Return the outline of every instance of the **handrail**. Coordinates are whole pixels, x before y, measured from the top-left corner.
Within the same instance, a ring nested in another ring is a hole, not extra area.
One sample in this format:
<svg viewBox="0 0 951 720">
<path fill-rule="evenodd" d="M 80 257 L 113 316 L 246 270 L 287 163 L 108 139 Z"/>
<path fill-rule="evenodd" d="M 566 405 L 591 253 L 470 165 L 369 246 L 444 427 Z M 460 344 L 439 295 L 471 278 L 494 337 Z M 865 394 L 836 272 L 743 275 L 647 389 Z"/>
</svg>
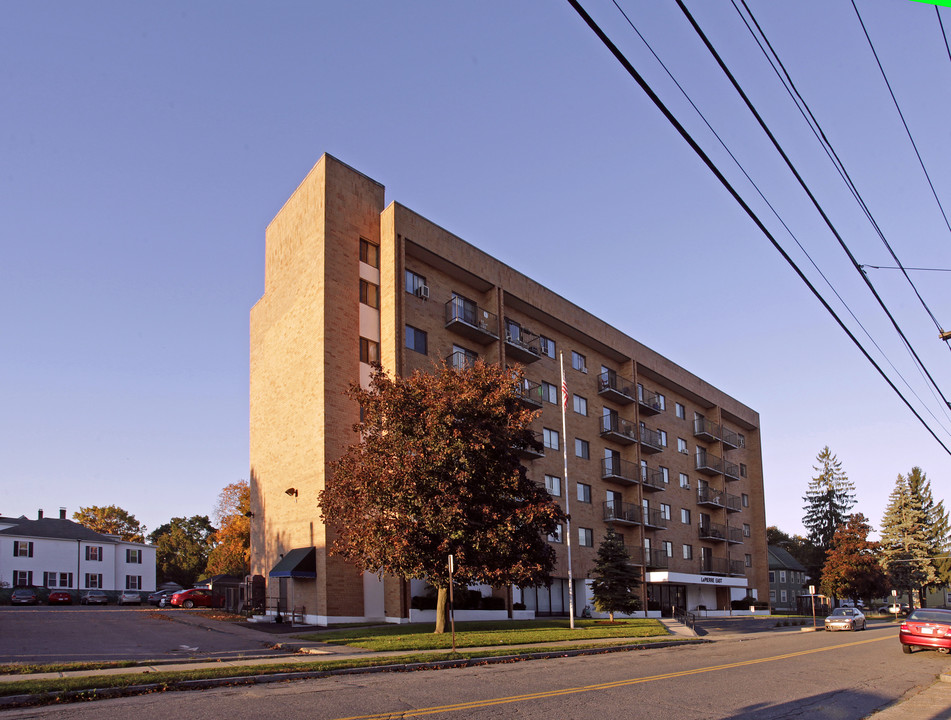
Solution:
<svg viewBox="0 0 951 720">
<path fill-rule="evenodd" d="M 695 628 L 696 618 L 695 614 L 685 610 L 676 606 L 672 606 L 672 615 L 674 619 L 692 630 Z"/>
</svg>

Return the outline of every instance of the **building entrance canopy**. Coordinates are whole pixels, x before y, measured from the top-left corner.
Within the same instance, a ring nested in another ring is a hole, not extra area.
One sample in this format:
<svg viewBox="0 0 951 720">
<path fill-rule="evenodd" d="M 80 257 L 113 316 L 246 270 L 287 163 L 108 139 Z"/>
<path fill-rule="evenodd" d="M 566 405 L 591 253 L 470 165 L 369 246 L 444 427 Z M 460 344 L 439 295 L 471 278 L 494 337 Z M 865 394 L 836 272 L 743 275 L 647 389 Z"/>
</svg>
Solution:
<svg viewBox="0 0 951 720">
<path fill-rule="evenodd" d="M 269 577 L 284 578 L 316 578 L 316 550 L 312 547 L 307 548 L 297 548 L 289 551 L 284 556 L 268 573 Z"/>
<path fill-rule="evenodd" d="M 648 583 L 674 583 L 688 585 L 696 585 L 716 587 L 748 587 L 747 577 L 735 577 L 667 572 L 646 572 L 646 579 Z"/>
</svg>

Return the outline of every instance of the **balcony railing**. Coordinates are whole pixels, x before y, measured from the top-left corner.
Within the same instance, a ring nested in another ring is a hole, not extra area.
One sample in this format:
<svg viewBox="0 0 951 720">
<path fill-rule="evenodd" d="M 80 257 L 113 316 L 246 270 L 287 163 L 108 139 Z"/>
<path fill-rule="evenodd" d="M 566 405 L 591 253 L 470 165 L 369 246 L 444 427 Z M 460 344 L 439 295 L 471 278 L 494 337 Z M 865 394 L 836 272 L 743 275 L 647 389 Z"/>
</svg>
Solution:
<svg viewBox="0 0 951 720">
<path fill-rule="evenodd" d="M 446 364 L 457 370 L 473 368 L 478 358 L 477 354 L 460 351 L 456 351 L 447 356 L 445 360 Z"/>
<path fill-rule="evenodd" d="M 516 450 L 523 459 L 534 460 L 545 456 L 543 441 L 543 437 L 540 432 L 532 431 L 533 442 L 524 446 L 516 447 Z"/>
<path fill-rule="evenodd" d="M 607 399 L 619 404 L 629 404 L 634 402 L 636 397 L 636 391 L 633 381 L 618 375 L 614 370 L 605 370 L 598 377 L 598 394 Z"/>
<path fill-rule="evenodd" d="M 723 474 L 726 480 L 740 480 L 740 469 L 739 465 L 724 459 L 723 462 Z"/>
<path fill-rule="evenodd" d="M 483 345 L 485 345 L 498 340 L 497 330 L 498 324 L 498 319 L 497 315 L 481 308 L 471 301 L 458 297 L 454 297 L 445 303 L 446 328 Z"/>
<path fill-rule="evenodd" d="M 741 497 L 726 493 L 725 495 L 727 512 L 738 512 L 742 510 L 742 501 Z"/>
<path fill-rule="evenodd" d="M 721 433 L 720 437 L 723 444 L 726 449 L 737 449 L 745 446 L 745 441 L 742 435 L 731 430 L 724 426 L 721 426 Z"/>
<path fill-rule="evenodd" d="M 644 525 L 649 528 L 658 529 L 666 529 L 668 526 L 668 520 L 662 514 L 660 509 L 648 508 L 643 508 L 643 515 Z"/>
<path fill-rule="evenodd" d="M 646 563 L 648 568 L 658 568 L 663 569 L 669 567 L 669 558 L 666 553 L 661 549 L 653 549 L 646 553 L 647 557 L 647 561 Z"/>
<path fill-rule="evenodd" d="M 729 574 L 730 564 L 728 558 L 722 557 L 704 557 L 700 559 L 700 572 L 703 573 L 719 575 L 725 575 Z"/>
<path fill-rule="evenodd" d="M 604 521 L 632 525 L 639 525 L 642 521 L 642 508 L 635 504 L 616 501 L 605 501 L 603 505 Z"/>
<path fill-rule="evenodd" d="M 644 548 L 640 546 L 633 546 L 626 544 L 624 546 L 629 556 L 631 564 L 636 565 L 644 565 Z"/>
<path fill-rule="evenodd" d="M 638 388 L 638 401 L 641 413 L 645 415 L 656 415 L 664 410 L 661 398 L 659 394 L 644 388 Z"/>
<path fill-rule="evenodd" d="M 697 490 L 697 503 L 700 505 L 720 507 L 724 507 L 723 494 L 718 490 L 708 487 L 699 487 Z"/>
<path fill-rule="evenodd" d="M 632 485 L 637 483 L 638 477 L 638 467 L 635 463 L 616 457 L 607 457 L 601 459 L 602 479 L 620 485 Z"/>
<path fill-rule="evenodd" d="M 712 442 L 720 439 L 720 426 L 717 424 L 703 417 L 696 417 L 694 420 L 694 436 L 700 439 L 708 442 Z"/>
<path fill-rule="evenodd" d="M 524 363 L 533 363 L 541 358 L 540 340 L 538 336 L 529 330 L 507 320 L 505 334 L 505 350 L 507 358 Z"/>
<path fill-rule="evenodd" d="M 744 543 L 743 537 L 742 528 L 732 527 L 728 525 L 727 528 L 727 540 L 729 543 L 740 544 Z"/>
<path fill-rule="evenodd" d="M 701 539 L 721 541 L 727 541 L 727 526 L 723 524 L 710 522 L 704 523 L 702 522 L 698 524 L 698 535 Z"/>
<path fill-rule="evenodd" d="M 664 447 L 662 443 L 662 437 L 659 431 L 642 426 L 640 429 L 639 438 L 641 445 L 642 451 L 651 454 L 663 451 Z"/>
<path fill-rule="evenodd" d="M 666 485 L 664 482 L 664 474 L 662 470 L 658 468 L 652 468 L 643 463 L 640 467 L 640 472 L 641 482 L 645 491 L 662 491 L 666 489 Z"/>
<path fill-rule="evenodd" d="M 535 408 L 541 408 L 543 404 L 543 400 L 541 384 L 523 377 L 517 388 L 517 393 L 522 402 L 526 405 Z"/>
<path fill-rule="evenodd" d="M 631 444 L 637 441 L 637 435 L 635 425 L 631 422 L 623 419 L 614 413 L 610 415 L 602 415 L 601 419 L 600 432 L 601 437 L 624 445 Z"/>
<path fill-rule="evenodd" d="M 696 452 L 696 470 L 707 475 L 715 475 L 722 474 L 723 470 L 723 462 L 721 458 L 701 448 Z"/>
</svg>

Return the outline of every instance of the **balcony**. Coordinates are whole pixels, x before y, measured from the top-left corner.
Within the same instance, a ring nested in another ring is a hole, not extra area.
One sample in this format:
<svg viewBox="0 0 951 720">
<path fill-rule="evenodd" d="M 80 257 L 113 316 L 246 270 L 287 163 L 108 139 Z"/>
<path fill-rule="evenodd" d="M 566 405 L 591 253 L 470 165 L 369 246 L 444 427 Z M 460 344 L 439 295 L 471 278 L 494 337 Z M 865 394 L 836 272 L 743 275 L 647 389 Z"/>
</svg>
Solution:
<svg viewBox="0 0 951 720">
<path fill-rule="evenodd" d="M 647 558 L 646 564 L 648 568 L 661 569 L 665 569 L 669 567 L 669 559 L 666 553 L 660 549 L 657 549 L 646 552 Z"/>
<path fill-rule="evenodd" d="M 642 425 L 640 428 L 639 438 L 642 451 L 649 454 L 653 454 L 663 451 L 664 447 L 662 443 L 662 437 L 659 431 L 648 428 Z"/>
<path fill-rule="evenodd" d="M 637 441 L 637 435 L 635 427 L 632 422 L 622 419 L 616 413 L 601 416 L 600 435 L 601 437 L 623 445 L 627 445 L 632 444 Z"/>
<path fill-rule="evenodd" d="M 745 440 L 743 436 L 721 425 L 721 432 L 720 437 L 725 449 L 736 449 L 745 447 Z"/>
<path fill-rule="evenodd" d="M 640 411 L 643 415 L 655 415 L 663 411 L 664 408 L 662 403 L 661 396 L 657 393 L 638 386 L 637 392 Z"/>
<path fill-rule="evenodd" d="M 726 508 L 728 512 L 740 512 L 742 509 L 742 502 L 741 497 L 727 493 L 725 494 L 726 504 Z"/>
<path fill-rule="evenodd" d="M 706 451 L 701 448 L 696 452 L 696 470 L 707 475 L 715 475 L 722 474 L 723 470 L 723 462 L 721 458 L 713 454 Z"/>
<path fill-rule="evenodd" d="M 738 464 L 725 460 L 723 460 L 723 474 L 726 480 L 731 481 L 735 481 L 740 479 L 740 469 Z"/>
<path fill-rule="evenodd" d="M 602 474 L 602 479 L 615 484 L 627 486 L 636 484 L 638 477 L 638 467 L 635 463 L 621 459 L 618 457 L 608 457 L 601 460 Z"/>
<path fill-rule="evenodd" d="M 626 405 L 634 402 L 636 394 L 633 381 L 618 375 L 614 370 L 606 370 L 598 376 L 598 392 L 599 396 L 616 403 Z"/>
<path fill-rule="evenodd" d="M 446 357 L 445 360 L 446 364 L 457 370 L 470 369 L 474 366 L 478 358 L 477 354 L 457 350 Z"/>
<path fill-rule="evenodd" d="M 732 527 L 728 525 L 727 528 L 727 542 L 735 544 L 741 544 L 745 541 L 743 539 L 742 528 Z"/>
<path fill-rule="evenodd" d="M 540 342 L 538 336 L 514 322 L 506 320 L 505 341 L 506 358 L 527 364 L 535 362 L 541 358 Z"/>
<path fill-rule="evenodd" d="M 645 527 L 652 529 L 666 529 L 668 526 L 668 519 L 664 518 L 660 510 L 661 509 L 643 508 L 643 519 Z"/>
<path fill-rule="evenodd" d="M 644 564 L 644 549 L 640 546 L 632 546 L 625 544 L 624 547 L 628 554 L 630 559 L 630 564 L 639 566 Z"/>
<path fill-rule="evenodd" d="M 727 541 L 727 526 L 723 524 L 710 522 L 704 523 L 702 522 L 698 524 L 698 535 L 700 539 L 711 540 L 725 542 Z"/>
<path fill-rule="evenodd" d="M 703 417 L 696 417 L 694 421 L 694 437 L 707 442 L 713 442 L 720 439 L 720 431 L 721 429 L 719 425 Z"/>
<path fill-rule="evenodd" d="M 640 474 L 641 482 L 645 491 L 662 491 L 666 489 L 666 485 L 664 481 L 664 472 L 658 468 L 652 468 L 643 463 L 640 467 Z"/>
<path fill-rule="evenodd" d="M 707 487 L 700 487 L 697 491 L 697 501 L 698 505 L 711 506 L 719 508 L 724 508 L 723 495 L 720 491 Z"/>
<path fill-rule="evenodd" d="M 730 559 L 723 557 L 702 557 L 700 561 L 700 573 L 719 575 L 728 575 L 730 570 Z"/>
<path fill-rule="evenodd" d="M 446 328 L 473 341 L 482 345 L 486 345 L 498 340 L 497 330 L 498 324 L 497 315 L 481 308 L 471 301 L 460 297 L 453 297 L 445 305 Z"/>
<path fill-rule="evenodd" d="M 523 404 L 532 408 L 541 408 L 543 404 L 541 384 L 524 378 L 518 386 L 516 392 Z"/>
<path fill-rule="evenodd" d="M 641 507 L 635 504 L 615 501 L 607 501 L 603 503 L 604 521 L 635 526 L 640 525 L 642 521 L 642 511 Z"/>
<path fill-rule="evenodd" d="M 520 457 L 524 459 L 531 460 L 539 459 L 545 456 L 544 448 L 542 440 L 542 433 L 535 431 L 532 432 L 533 442 L 527 445 L 515 448 Z"/>
</svg>

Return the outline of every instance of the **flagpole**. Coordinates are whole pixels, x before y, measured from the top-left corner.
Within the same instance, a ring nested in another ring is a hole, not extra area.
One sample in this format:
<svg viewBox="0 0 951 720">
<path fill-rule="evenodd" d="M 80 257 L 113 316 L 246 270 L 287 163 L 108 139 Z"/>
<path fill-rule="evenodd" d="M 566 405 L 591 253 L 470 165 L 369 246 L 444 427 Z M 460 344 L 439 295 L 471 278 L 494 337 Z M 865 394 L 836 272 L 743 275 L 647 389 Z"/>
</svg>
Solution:
<svg viewBox="0 0 951 720">
<path fill-rule="evenodd" d="M 564 499 L 566 519 L 566 533 L 569 603 L 569 614 L 570 628 L 575 629 L 575 607 L 572 568 L 570 511 L 570 494 L 568 486 L 568 465 L 566 421 L 567 395 L 567 387 L 564 373 L 563 352 L 559 351 L 559 360 L 561 376 L 562 410 L 563 465 L 564 485 Z"/>
</svg>

